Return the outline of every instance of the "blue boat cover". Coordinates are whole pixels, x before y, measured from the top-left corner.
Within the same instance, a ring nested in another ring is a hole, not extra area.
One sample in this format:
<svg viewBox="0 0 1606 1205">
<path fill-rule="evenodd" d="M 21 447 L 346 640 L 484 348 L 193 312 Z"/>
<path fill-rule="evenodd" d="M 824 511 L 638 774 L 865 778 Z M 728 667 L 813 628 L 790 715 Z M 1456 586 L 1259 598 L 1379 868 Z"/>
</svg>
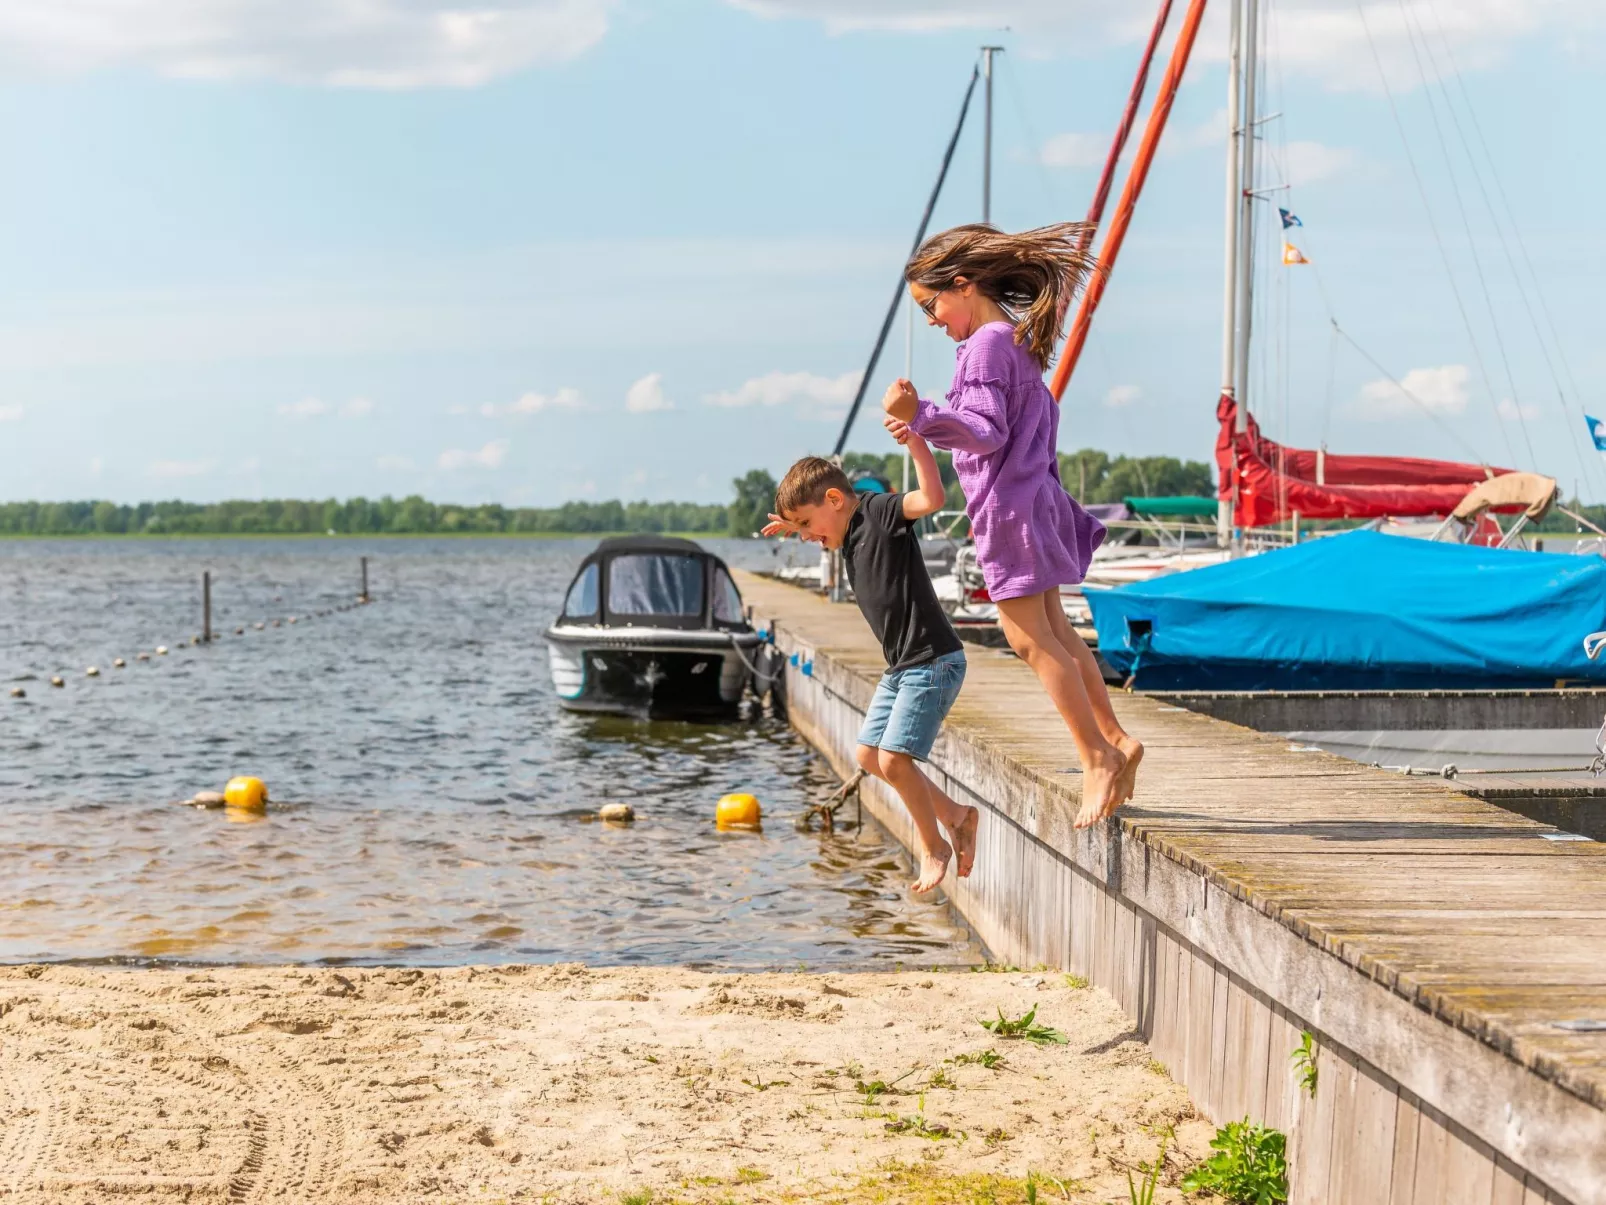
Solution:
<svg viewBox="0 0 1606 1205">
<path fill-rule="evenodd" d="M 1606 561 L 1599 557 L 1491 549 L 1358 531 L 1114 589 L 1084 591 L 1096 624 L 1101 655 L 1141 690 L 1294 690 L 1552 688 L 1560 680 L 1606 684 L 1606 657 L 1592 663 L 1582 650 L 1583 639 L 1606 626 Z"/>
</svg>

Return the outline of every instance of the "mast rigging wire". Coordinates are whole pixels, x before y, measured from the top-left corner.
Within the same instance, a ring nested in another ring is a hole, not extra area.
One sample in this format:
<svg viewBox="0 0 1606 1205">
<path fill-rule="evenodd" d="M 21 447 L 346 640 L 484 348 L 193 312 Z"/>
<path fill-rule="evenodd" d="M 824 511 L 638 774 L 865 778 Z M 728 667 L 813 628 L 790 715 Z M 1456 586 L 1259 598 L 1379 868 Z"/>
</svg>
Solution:
<svg viewBox="0 0 1606 1205">
<path fill-rule="evenodd" d="M 1415 28 L 1404 0 L 1397 0 L 1403 23 L 1423 87 L 1423 94 L 1466 238 L 1479 286 L 1482 293 L 1498 352 L 1507 381 L 1515 413 L 1529 457 L 1529 465 L 1537 471 L 1538 466 L 1504 340 L 1465 204 L 1432 94 L 1418 41 L 1427 42 L 1418 22 Z M 1441 91 L 1445 90 L 1435 62 L 1434 69 Z M 1452 108 L 1450 117 L 1460 126 Z M 1497 421 L 1501 417 L 1496 404 Z"/>
<path fill-rule="evenodd" d="M 906 286 L 901 266 L 897 283 L 866 368 L 833 449 L 833 456 L 839 457 L 842 453 L 905 293 Z M 978 62 L 973 68 L 956 124 L 945 151 L 938 176 L 927 202 L 909 253 L 911 258 L 922 242 L 950 167 L 980 75 L 980 66 Z"/>
<path fill-rule="evenodd" d="M 1440 42 L 1469 121 L 1486 162 L 1488 175 L 1493 182 L 1505 212 L 1504 222 L 1492 200 L 1475 156 L 1465 134 L 1431 48 L 1429 54 L 1466 154 L 1527 316 L 1562 411 L 1563 430 L 1572 422 L 1565 390 L 1529 294 L 1529 285 L 1523 278 L 1511 250 L 1511 241 L 1515 241 L 1532 280 L 1532 290 L 1538 297 L 1549 327 L 1549 332 L 1570 382 L 1571 372 L 1565 361 L 1560 338 L 1546 306 L 1544 296 L 1521 235 L 1521 227 L 1509 202 L 1498 165 L 1491 152 L 1437 5 L 1430 0 Z M 1592 477 L 1576 438 L 1569 438 L 1582 477 Z M 1596 473 L 1606 472 L 1606 465 L 1591 457 Z M 1511 225 L 1511 240 L 1507 238 L 1505 223 Z M 1579 396 L 1574 382 L 1572 387 L 1575 398 Z"/>
<path fill-rule="evenodd" d="M 1448 282 L 1493 409 L 1496 405 L 1493 387 L 1453 271 L 1446 247 L 1433 214 L 1432 207 L 1378 51 L 1366 15 L 1362 0 L 1353 0 L 1382 86 L 1430 227 L 1448 278 Z M 1515 456 L 1506 424 L 1500 422 L 1497 410 L 1496 419 L 1509 457 L 1514 460 Z"/>
</svg>

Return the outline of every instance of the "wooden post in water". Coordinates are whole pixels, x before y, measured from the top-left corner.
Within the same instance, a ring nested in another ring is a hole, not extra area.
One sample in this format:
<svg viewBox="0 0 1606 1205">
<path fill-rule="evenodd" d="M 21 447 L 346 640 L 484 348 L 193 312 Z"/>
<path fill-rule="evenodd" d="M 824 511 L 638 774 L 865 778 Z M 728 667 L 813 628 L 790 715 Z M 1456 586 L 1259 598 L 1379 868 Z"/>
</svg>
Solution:
<svg viewBox="0 0 1606 1205">
<path fill-rule="evenodd" d="M 360 558 L 361 566 L 361 587 L 359 597 L 359 602 L 366 603 L 370 601 L 368 582 L 368 558 L 364 556 Z"/>
<path fill-rule="evenodd" d="M 203 571 L 203 629 L 202 638 L 204 643 L 210 643 L 212 639 L 211 610 L 211 591 L 210 570 Z"/>
</svg>

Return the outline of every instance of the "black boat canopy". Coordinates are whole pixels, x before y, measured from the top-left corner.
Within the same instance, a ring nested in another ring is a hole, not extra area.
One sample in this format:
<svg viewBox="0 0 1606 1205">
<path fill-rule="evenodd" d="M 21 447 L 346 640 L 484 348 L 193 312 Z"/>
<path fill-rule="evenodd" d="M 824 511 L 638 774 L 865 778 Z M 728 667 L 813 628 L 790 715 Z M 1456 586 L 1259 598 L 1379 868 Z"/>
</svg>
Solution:
<svg viewBox="0 0 1606 1205">
<path fill-rule="evenodd" d="M 713 630 L 748 630 L 740 595 L 724 562 L 692 541 L 671 537 L 644 535 L 605 538 L 582 563 L 568 591 L 560 623 L 598 625 L 608 627 L 644 627 Z"/>
</svg>

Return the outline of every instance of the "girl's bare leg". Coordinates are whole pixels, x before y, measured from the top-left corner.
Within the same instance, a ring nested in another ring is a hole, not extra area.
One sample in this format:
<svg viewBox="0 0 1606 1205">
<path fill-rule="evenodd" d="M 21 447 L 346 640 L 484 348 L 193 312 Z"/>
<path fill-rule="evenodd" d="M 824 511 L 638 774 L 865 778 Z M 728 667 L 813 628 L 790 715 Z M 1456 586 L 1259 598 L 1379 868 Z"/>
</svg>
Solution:
<svg viewBox="0 0 1606 1205">
<path fill-rule="evenodd" d="M 1089 826 L 1120 804 L 1119 780 L 1126 767 L 1127 756 L 1103 734 L 1078 660 L 1062 641 L 1051 624 L 1042 594 L 996 602 L 1001 626 L 1012 649 L 1032 668 L 1069 728 L 1083 769 L 1082 804 L 1074 823 L 1079 828 Z M 1057 607 L 1058 589 L 1051 591 Z"/>
<path fill-rule="evenodd" d="M 1121 776 L 1118 796 L 1106 810 L 1105 815 L 1111 814 L 1119 804 L 1131 798 L 1134 792 L 1136 774 L 1144 753 L 1143 745 L 1124 730 L 1114 712 L 1110 697 L 1095 657 L 1072 625 L 1063 608 L 1058 591 L 1050 591 L 1044 595 L 1045 610 L 1056 636 L 1077 661 L 1101 734 L 1126 755 L 1127 764 Z"/>
</svg>

